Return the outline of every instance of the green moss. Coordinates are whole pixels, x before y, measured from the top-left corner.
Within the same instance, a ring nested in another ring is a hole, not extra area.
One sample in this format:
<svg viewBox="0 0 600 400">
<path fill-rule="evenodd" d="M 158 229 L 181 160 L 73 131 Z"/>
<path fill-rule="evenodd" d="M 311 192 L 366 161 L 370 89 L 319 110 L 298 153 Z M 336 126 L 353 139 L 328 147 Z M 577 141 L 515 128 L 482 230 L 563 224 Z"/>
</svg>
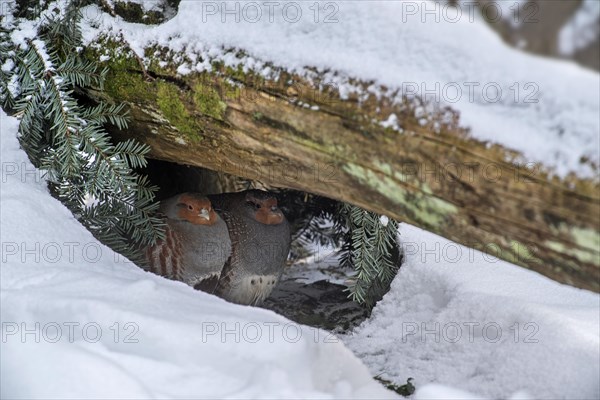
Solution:
<svg viewBox="0 0 600 400">
<path fill-rule="evenodd" d="M 224 99 L 229 100 L 239 100 L 241 97 L 241 91 L 242 89 L 238 86 L 232 85 L 225 81 L 222 83 Z"/>
<path fill-rule="evenodd" d="M 114 67 L 110 69 L 105 82 L 105 90 L 108 95 L 117 100 L 135 102 L 148 102 L 154 99 L 153 92 L 150 88 L 150 85 L 143 80 L 141 75 L 130 72 L 123 68 Z"/>
<path fill-rule="evenodd" d="M 144 12 L 141 4 L 130 2 L 116 1 L 114 4 L 114 11 L 126 21 L 129 22 L 140 22 L 144 14 Z"/>
<path fill-rule="evenodd" d="M 200 104 L 196 104 L 202 113 L 222 120 L 225 103 L 219 104 L 220 100 L 215 90 L 207 95 L 193 96 L 189 93 L 184 93 L 174 84 L 160 80 L 148 82 L 143 79 L 142 74 L 134 71 L 139 71 L 140 67 L 136 59 L 130 56 L 129 51 L 124 48 L 122 43 L 110 39 L 102 40 L 100 50 L 90 49 L 86 50 L 86 57 L 97 60 L 100 55 L 108 55 L 110 59 L 110 66 L 104 86 L 105 91 L 113 100 L 152 105 L 157 104 L 162 115 L 183 134 L 182 140 L 189 139 L 193 141 L 200 140 L 203 129 L 197 118 L 186 108 L 186 104 L 200 100 Z"/>
<path fill-rule="evenodd" d="M 266 80 L 263 76 L 258 74 L 251 70 L 245 72 L 242 65 L 239 65 L 235 68 L 228 66 L 222 66 L 220 71 L 224 71 L 224 76 L 234 80 L 248 85 L 257 88 L 264 88 Z"/>
<path fill-rule="evenodd" d="M 137 3 L 131 2 L 116 1 L 114 4 L 114 12 L 128 22 L 148 24 L 161 24 L 165 19 L 161 12 L 153 10 L 145 11 L 142 5 Z"/>
<path fill-rule="evenodd" d="M 217 90 L 208 85 L 199 84 L 194 85 L 193 89 L 194 91 L 193 100 L 201 114 L 223 121 L 227 107 L 226 103 L 222 101 Z"/>
<path fill-rule="evenodd" d="M 149 84 L 143 80 L 141 73 L 132 72 L 141 69 L 136 60 L 131 56 L 130 52 L 122 42 L 114 40 L 105 37 L 98 40 L 101 45 L 98 49 L 87 47 L 84 52 L 84 57 L 96 62 L 100 56 L 106 56 L 110 57 L 109 63 L 110 67 L 104 83 L 104 91 L 112 98 L 117 101 L 144 102 L 153 102 L 154 96 Z"/>
<path fill-rule="evenodd" d="M 180 132 L 191 139 L 196 141 L 201 139 L 200 133 L 202 129 L 187 109 L 181 99 L 178 88 L 172 84 L 160 81 L 156 81 L 157 91 L 157 103 L 162 113 Z"/>
<path fill-rule="evenodd" d="M 243 70 L 243 66 L 239 65 L 235 68 L 234 68 L 230 66 L 225 66 L 225 75 L 230 78 L 239 81 L 244 82 L 247 80 L 248 76 Z"/>
</svg>

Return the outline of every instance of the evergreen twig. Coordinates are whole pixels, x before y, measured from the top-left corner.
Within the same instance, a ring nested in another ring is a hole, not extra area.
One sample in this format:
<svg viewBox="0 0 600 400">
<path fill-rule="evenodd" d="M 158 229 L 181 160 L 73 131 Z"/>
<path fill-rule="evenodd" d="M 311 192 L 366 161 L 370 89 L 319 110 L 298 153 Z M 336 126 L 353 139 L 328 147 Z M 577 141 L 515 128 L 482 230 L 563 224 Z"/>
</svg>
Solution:
<svg viewBox="0 0 600 400">
<path fill-rule="evenodd" d="M 155 216 L 158 205 L 154 202 L 155 187 L 143 176 L 138 175 L 133 169 L 144 167 L 149 147 L 132 140 L 113 144 L 103 125 L 109 123 L 121 129 L 127 128 L 127 115 L 122 104 L 82 105 L 74 95 L 74 89 L 90 87 L 101 91 L 107 70 L 100 70 L 96 61 L 83 59 L 80 52 L 82 36 L 79 26 L 81 0 L 73 0 L 60 15 L 51 17 L 39 16 L 41 22 L 36 40 L 28 40 L 24 49 L 11 42 L 11 27 L 0 27 L 0 65 L 4 66 L 0 72 L 0 103 L 3 108 L 20 119 L 18 135 L 21 144 L 34 164 L 45 171 L 52 192 L 69 207 L 84 225 L 101 241 L 134 260 L 138 258 L 137 249 L 164 237 L 163 222 Z"/>
</svg>

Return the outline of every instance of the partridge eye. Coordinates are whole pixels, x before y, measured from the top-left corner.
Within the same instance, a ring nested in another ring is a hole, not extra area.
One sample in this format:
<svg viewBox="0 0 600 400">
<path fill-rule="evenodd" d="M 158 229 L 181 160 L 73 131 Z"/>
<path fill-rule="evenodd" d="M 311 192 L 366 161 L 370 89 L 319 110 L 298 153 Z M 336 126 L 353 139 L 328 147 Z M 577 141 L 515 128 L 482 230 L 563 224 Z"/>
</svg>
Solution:
<svg viewBox="0 0 600 400">
<path fill-rule="evenodd" d="M 262 208 L 261 207 L 261 205 L 257 203 L 255 203 L 251 201 L 247 201 L 247 204 L 252 207 L 256 209 Z"/>
<path fill-rule="evenodd" d="M 191 210 L 193 210 L 193 206 L 192 205 L 188 205 L 188 209 Z"/>
</svg>

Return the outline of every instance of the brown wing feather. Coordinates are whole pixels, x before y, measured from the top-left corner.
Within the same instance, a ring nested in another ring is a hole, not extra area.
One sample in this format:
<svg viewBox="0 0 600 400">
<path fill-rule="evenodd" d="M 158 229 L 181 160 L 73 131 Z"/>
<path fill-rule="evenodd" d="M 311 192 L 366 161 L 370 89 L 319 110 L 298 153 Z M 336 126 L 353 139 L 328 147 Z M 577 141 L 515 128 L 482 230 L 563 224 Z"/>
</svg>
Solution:
<svg viewBox="0 0 600 400">
<path fill-rule="evenodd" d="M 146 255 L 147 269 L 151 272 L 175 280 L 181 280 L 182 273 L 184 269 L 182 262 L 182 242 L 176 231 L 167 224 L 165 231 L 165 240 L 159 240 L 154 246 L 149 246 L 146 250 Z"/>
</svg>

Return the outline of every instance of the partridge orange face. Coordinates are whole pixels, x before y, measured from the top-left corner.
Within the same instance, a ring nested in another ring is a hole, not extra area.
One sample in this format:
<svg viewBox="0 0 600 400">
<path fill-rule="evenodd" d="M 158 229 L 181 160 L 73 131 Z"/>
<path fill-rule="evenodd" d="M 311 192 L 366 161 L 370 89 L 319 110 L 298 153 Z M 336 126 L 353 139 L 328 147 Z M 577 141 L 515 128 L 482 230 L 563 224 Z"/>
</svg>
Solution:
<svg viewBox="0 0 600 400">
<path fill-rule="evenodd" d="M 213 209 L 211 203 L 207 198 L 200 196 L 196 196 L 184 194 L 179 199 L 176 205 L 177 209 L 177 215 L 180 219 L 185 220 L 193 224 L 202 225 L 213 225 L 217 220 L 217 215 Z"/>
<path fill-rule="evenodd" d="M 269 197 L 264 199 L 257 198 L 253 196 L 247 196 L 247 203 L 255 209 L 254 218 L 259 222 L 266 225 L 276 225 L 282 223 L 284 219 L 283 213 L 281 211 L 278 207 L 277 199 L 273 197 Z"/>
</svg>

